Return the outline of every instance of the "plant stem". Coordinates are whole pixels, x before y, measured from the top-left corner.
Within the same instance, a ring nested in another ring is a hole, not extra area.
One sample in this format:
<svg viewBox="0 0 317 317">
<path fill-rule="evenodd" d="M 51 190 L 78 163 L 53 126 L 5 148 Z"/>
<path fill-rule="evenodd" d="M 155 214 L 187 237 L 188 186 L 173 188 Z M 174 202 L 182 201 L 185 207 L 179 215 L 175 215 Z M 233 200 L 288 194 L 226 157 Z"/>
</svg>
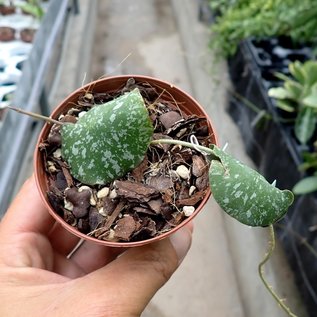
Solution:
<svg viewBox="0 0 317 317">
<path fill-rule="evenodd" d="M 168 139 L 161 139 L 157 140 L 153 140 L 149 143 L 152 144 L 168 144 L 179 145 L 194 149 L 200 151 L 204 152 L 211 155 L 214 155 L 214 153 L 212 149 L 200 145 L 178 140 Z"/>
<path fill-rule="evenodd" d="M 24 114 L 32 117 L 39 120 L 43 120 L 53 124 L 64 125 L 65 123 L 42 115 L 26 111 L 20 108 L 18 108 L 11 106 L 6 106 L 5 108 L 16 111 L 16 112 Z"/>
<path fill-rule="evenodd" d="M 272 224 L 269 227 L 270 237 L 268 250 L 264 257 L 264 258 L 259 264 L 258 269 L 259 275 L 263 283 L 266 288 L 276 301 L 287 314 L 288 316 L 293 317 L 297 317 L 297 315 L 293 314 L 290 309 L 289 307 L 284 304 L 282 299 L 277 295 L 270 285 L 269 285 L 264 276 L 264 265 L 270 258 L 271 257 L 275 247 L 275 237 L 274 228 Z"/>
</svg>

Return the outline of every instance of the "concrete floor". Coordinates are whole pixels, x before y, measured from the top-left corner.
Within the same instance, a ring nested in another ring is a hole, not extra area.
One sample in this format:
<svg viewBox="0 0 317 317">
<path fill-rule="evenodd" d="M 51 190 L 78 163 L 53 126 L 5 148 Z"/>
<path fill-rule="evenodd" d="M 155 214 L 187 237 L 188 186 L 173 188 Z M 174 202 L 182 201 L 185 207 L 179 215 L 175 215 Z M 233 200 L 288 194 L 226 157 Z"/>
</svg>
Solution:
<svg viewBox="0 0 317 317">
<path fill-rule="evenodd" d="M 89 1 L 80 0 L 81 13 L 70 22 L 68 38 L 58 85 L 58 90 L 52 100 L 55 105 L 81 83 L 104 76 L 123 74 L 139 74 L 155 76 L 179 86 L 192 95 L 202 104 L 209 115 L 218 133 L 220 144 L 229 143 L 228 151 L 247 164 L 252 165 L 245 153 L 238 130 L 225 111 L 226 97 L 226 88 L 229 84 L 226 65 L 223 61 L 214 61 L 212 53 L 208 48 L 210 36 L 207 26 L 198 21 L 198 1 L 186 0 L 93 0 Z M 195 220 L 195 228 L 193 244 L 191 250 L 180 268 L 171 279 L 154 297 L 142 316 L 147 317 L 179 317 L 183 316 L 218 317 L 281 317 L 286 316 L 266 291 L 257 274 L 257 266 L 266 250 L 267 242 L 267 233 L 265 229 L 252 229 L 238 223 L 225 215 L 211 199 L 204 210 Z M 278 248 L 266 269 L 268 279 L 273 286 L 300 317 L 306 316 L 293 282 L 292 272 L 288 268 L 282 250 Z M 84 47 L 93 42 L 92 54 L 75 54 Z M 94 5 L 97 16 L 92 19 L 87 13 Z M 96 31 L 93 38 L 85 33 L 85 25 L 89 25 L 90 32 Z"/>
</svg>

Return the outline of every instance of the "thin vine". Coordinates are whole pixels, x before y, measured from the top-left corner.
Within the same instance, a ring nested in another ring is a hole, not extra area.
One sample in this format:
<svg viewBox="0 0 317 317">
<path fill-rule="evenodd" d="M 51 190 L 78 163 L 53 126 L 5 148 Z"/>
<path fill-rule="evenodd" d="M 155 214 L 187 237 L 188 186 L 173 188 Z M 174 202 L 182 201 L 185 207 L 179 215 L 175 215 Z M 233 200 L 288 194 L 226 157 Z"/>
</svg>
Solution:
<svg viewBox="0 0 317 317">
<path fill-rule="evenodd" d="M 275 234 L 273 225 L 272 223 L 269 227 L 269 237 L 270 237 L 268 250 L 263 259 L 259 264 L 258 269 L 259 275 L 263 283 L 268 291 L 280 306 L 287 314 L 288 316 L 293 317 L 298 317 L 298 316 L 291 312 L 290 308 L 286 305 L 285 305 L 283 301 L 276 293 L 272 288 L 267 281 L 264 276 L 264 266 L 266 262 L 270 259 L 275 248 Z"/>
</svg>

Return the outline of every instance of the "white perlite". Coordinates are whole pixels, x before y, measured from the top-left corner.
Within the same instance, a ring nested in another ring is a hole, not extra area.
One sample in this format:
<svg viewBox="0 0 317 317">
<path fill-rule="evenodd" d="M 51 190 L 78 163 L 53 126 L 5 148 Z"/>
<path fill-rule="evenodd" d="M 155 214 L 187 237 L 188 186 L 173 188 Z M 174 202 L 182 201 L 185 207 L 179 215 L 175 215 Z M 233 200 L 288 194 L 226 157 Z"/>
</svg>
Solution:
<svg viewBox="0 0 317 317">
<path fill-rule="evenodd" d="M 64 208 L 70 211 L 73 211 L 74 206 L 73 205 L 73 204 L 65 199 L 64 200 Z"/>
<path fill-rule="evenodd" d="M 103 207 L 98 210 L 99 214 L 100 214 L 105 217 L 108 215 L 104 209 Z"/>
<path fill-rule="evenodd" d="M 114 189 L 110 192 L 109 197 L 109 198 L 113 199 L 117 197 L 117 193 L 115 189 Z"/>
<path fill-rule="evenodd" d="M 188 168 L 184 165 L 181 165 L 177 167 L 176 171 L 177 175 L 180 175 L 178 176 L 185 180 L 188 180 L 190 176 L 190 172 Z"/>
<path fill-rule="evenodd" d="M 53 173 L 57 172 L 57 170 L 53 162 L 51 161 L 46 162 L 48 163 L 48 168 L 49 172 Z"/>
<path fill-rule="evenodd" d="M 190 186 L 189 192 L 189 196 L 190 196 L 195 192 L 196 188 L 196 187 L 192 185 L 193 186 Z"/>
<path fill-rule="evenodd" d="M 59 148 L 53 153 L 53 157 L 57 159 L 59 159 L 61 156 L 61 149 Z"/>
<path fill-rule="evenodd" d="M 191 206 L 184 206 L 183 209 L 184 215 L 187 217 L 191 216 L 194 212 L 195 211 L 195 207 Z"/>
<path fill-rule="evenodd" d="M 109 188 L 107 187 L 105 187 L 101 189 L 97 192 L 97 197 L 100 199 L 105 197 L 108 196 L 109 192 Z"/>
</svg>

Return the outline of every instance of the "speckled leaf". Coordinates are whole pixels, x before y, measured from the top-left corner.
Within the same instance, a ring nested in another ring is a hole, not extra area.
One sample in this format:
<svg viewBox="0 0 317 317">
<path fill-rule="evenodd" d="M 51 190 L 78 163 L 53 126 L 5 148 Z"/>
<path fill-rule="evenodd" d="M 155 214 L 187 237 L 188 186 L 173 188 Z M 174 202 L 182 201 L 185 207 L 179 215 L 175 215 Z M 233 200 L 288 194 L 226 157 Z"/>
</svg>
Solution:
<svg viewBox="0 0 317 317">
<path fill-rule="evenodd" d="M 268 183 L 263 176 L 259 174 L 254 170 L 244 165 L 217 147 L 213 147 L 214 154 L 220 159 L 215 159 L 211 161 L 209 173 L 210 186 L 214 197 L 217 202 L 225 212 L 242 223 L 251 226 L 267 226 L 282 218 L 293 201 L 293 193 L 288 190 L 281 190 Z"/>
<path fill-rule="evenodd" d="M 122 176 L 135 167 L 141 162 L 144 157 L 153 133 L 153 128 L 146 108 L 142 97 L 138 89 L 136 89 L 104 104 L 96 106 L 90 110 L 79 119 L 76 124 L 67 124 L 62 127 L 62 155 L 70 167 L 72 175 L 85 184 L 104 184 Z"/>
</svg>

